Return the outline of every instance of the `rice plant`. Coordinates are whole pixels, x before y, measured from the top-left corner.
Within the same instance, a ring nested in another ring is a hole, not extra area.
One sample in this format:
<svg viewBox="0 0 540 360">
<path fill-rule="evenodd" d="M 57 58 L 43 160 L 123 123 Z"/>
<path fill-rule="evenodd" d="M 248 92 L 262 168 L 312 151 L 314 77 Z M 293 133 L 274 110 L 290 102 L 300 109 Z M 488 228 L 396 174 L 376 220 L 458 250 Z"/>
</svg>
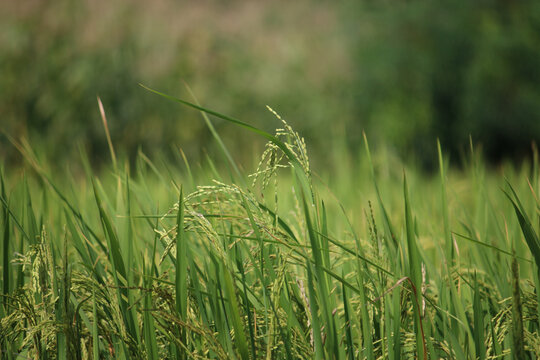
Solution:
<svg viewBox="0 0 540 360">
<path fill-rule="evenodd" d="M 156 93 L 201 111 L 223 153 L 195 172 L 185 158 L 178 164 L 154 162 L 141 152 L 134 168 L 117 156 L 109 139 L 112 163 L 108 171 L 94 174 L 84 153 L 80 153 L 85 175 L 51 174 L 46 160 L 39 160 L 28 141 L 11 140 L 29 164 L 24 174 L 0 171 L 2 261 L 0 321 L 0 346 L 3 358 L 78 359 L 158 359 L 306 359 L 461 359 L 538 358 L 540 354 L 540 309 L 539 305 L 540 217 L 538 159 L 520 169 L 504 168 L 504 176 L 485 167 L 472 146 L 469 162 L 464 170 L 448 169 L 443 150 L 433 149 L 440 166 L 439 175 L 430 177 L 384 157 L 373 157 L 365 135 L 365 150 L 355 166 L 336 165 L 331 175 L 323 169 L 311 169 L 306 141 L 274 111 L 279 127 L 273 135 L 230 117 L 152 90 Z M 231 157 L 208 115 L 230 122 L 241 132 L 269 140 L 250 176 Z"/>
</svg>

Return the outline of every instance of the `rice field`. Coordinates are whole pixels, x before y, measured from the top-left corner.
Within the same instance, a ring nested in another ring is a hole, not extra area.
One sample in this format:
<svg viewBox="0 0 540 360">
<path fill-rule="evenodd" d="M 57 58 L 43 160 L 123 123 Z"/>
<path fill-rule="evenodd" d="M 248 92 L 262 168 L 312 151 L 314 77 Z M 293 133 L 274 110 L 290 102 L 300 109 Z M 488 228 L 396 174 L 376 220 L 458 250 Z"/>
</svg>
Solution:
<svg viewBox="0 0 540 360">
<path fill-rule="evenodd" d="M 537 151 L 529 163 L 488 168 L 473 143 L 461 169 L 450 168 L 443 148 L 433 149 L 433 157 L 438 159 L 439 172 L 433 176 L 403 164 L 383 148 L 371 149 L 364 134 L 364 148 L 358 157 L 339 151 L 332 169 L 311 168 L 306 141 L 275 112 L 277 131 L 271 134 L 209 109 L 150 90 L 200 112 L 222 152 L 202 164 L 191 164 L 180 150 L 176 163 L 140 154 L 132 163 L 118 155 L 109 139 L 111 165 L 95 174 L 83 150 L 80 154 L 82 173 L 50 171 L 55 160 L 35 151 L 32 142 L 13 138 L 12 142 L 28 163 L 24 171 L 0 170 L 0 218 L 1 269 L 0 340 L 1 357 L 7 359 L 418 359 L 535 359 L 540 357 L 540 239 L 539 164 Z M 238 139 L 247 135 L 267 138 L 258 164 L 237 164 L 227 151 L 226 142 L 214 129 L 212 121 L 225 121 L 237 129 Z M 102 108 L 105 134 L 108 138 L 106 115 Z"/>
</svg>

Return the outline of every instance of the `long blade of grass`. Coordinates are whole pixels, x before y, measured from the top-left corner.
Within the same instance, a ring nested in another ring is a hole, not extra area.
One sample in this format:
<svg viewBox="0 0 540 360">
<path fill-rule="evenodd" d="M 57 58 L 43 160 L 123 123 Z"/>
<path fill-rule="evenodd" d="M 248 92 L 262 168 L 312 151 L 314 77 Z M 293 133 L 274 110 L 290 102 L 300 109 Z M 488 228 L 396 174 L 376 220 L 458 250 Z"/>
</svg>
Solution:
<svg viewBox="0 0 540 360">
<path fill-rule="evenodd" d="M 28 179 L 25 175 L 23 180 L 24 186 L 25 211 L 26 215 L 26 225 L 25 227 L 29 236 L 30 240 L 30 245 L 36 244 L 36 240 L 40 235 L 40 229 L 38 229 L 37 223 L 33 208 L 29 185 L 28 184 Z"/>
<path fill-rule="evenodd" d="M 422 301 L 422 266 L 419 252 L 418 252 L 411 211 L 407 181 L 405 173 L 403 174 L 405 214 L 406 235 L 409 261 L 409 267 L 410 277 L 416 290 L 413 295 L 414 295 L 413 307 L 415 315 L 415 322 L 416 344 L 417 353 L 420 360 L 427 359 L 427 352 L 425 340 L 421 331 L 423 327 L 422 320 L 422 311 L 419 305 Z"/>
<path fill-rule="evenodd" d="M 235 342 L 242 360 L 249 360 L 249 355 L 248 346 L 244 331 L 244 325 L 240 315 L 240 310 L 234 284 L 230 273 L 224 264 L 223 266 L 223 276 L 225 284 L 225 291 L 229 300 L 229 309 L 234 331 L 235 337 Z"/>
<path fill-rule="evenodd" d="M 13 222 L 17 227 L 26 240 L 30 243 L 32 243 L 32 241 L 30 237 L 26 231 L 25 228 L 22 223 L 17 217 L 11 209 L 8 202 L 7 198 L 4 197 L 4 193 L 0 198 L 5 210 L 9 215 Z"/>
<path fill-rule="evenodd" d="M 513 198 L 507 193 L 505 192 L 506 195 L 511 202 L 513 206 L 526 242 L 532 254 L 535 261 L 540 275 L 540 239 L 536 233 L 532 225 L 530 220 L 525 211 L 516 193 L 511 185 L 507 181 L 507 185 L 508 185 L 513 196 Z"/>
<path fill-rule="evenodd" d="M 217 142 L 223 155 L 226 159 L 228 163 L 233 170 L 236 176 L 236 179 L 241 182 L 242 185 L 245 185 L 245 181 L 241 173 L 231 155 L 228 149 L 219 135 L 205 111 L 201 111 L 201 115 L 203 116 L 204 120 L 212 135 Z M 193 99 L 195 105 L 200 106 L 200 104 L 194 94 L 190 87 L 185 83 L 184 84 Z M 234 178 L 231 173 L 231 177 L 234 181 Z"/>
<path fill-rule="evenodd" d="M 345 322 L 345 332 L 347 347 L 347 355 L 349 360 L 354 360 L 354 348 L 352 340 L 351 321 L 349 313 L 350 311 L 350 306 L 345 286 L 342 283 L 342 293 L 344 310 Z"/>
<path fill-rule="evenodd" d="M 118 302 L 122 311 L 122 317 L 125 323 L 127 330 L 134 339 L 138 339 L 137 335 L 138 331 L 135 326 L 135 322 L 132 311 L 128 310 L 129 305 L 127 302 L 129 298 L 127 287 L 127 279 L 125 263 L 121 254 L 120 243 L 112 224 L 112 221 L 103 208 L 96 184 L 93 180 L 92 182 L 93 188 L 96 204 L 97 204 L 102 225 L 108 245 L 108 255 L 112 268 L 112 273 L 116 286 Z"/>
<path fill-rule="evenodd" d="M 181 187 L 178 204 L 178 210 L 176 224 L 177 228 L 176 235 L 176 250 L 175 273 L 175 300 L 176 310 L 182 321 L 187 321 L 187 302 L 188 298 L 187 283 L 187 246 L 186 237 L 184 231 L 184 204 L 183 191 Z M 184 344 L 186 344 L 186 335 L 184 331 L 179 330 L 180 341 Z M 183 350 L 177 347 L 177 358 L 184 358 Z"/>
<path fill-rule="evenodd" d="M 340 248 L 347 253 L 359 258 L 367 264 L 388 275 L 395 278 L 395 274 L 394 274 L 388 270 L 377 264 L 365 256 L 358 253 L 358 251 L 352 250 L 344 245 L 342 241 L 334 239 L 328 236 L 321 233 L 317 233 L 322 237 L 326 239 L 334 245 Z"/>
<path fill-rule="evenodd" d="M 283 151 L 292 165 L 299 180 L 302 186 L 302 190 L 306 195 L 310 195 L 312 201 L 313 201 L 309 181 L 303 167 L 297 158 L 288 147 L 286 144 L 273 135 L 241 121 L 206 108 L 181 99 L 176 98 L 161 92 L 152 89 L 141 84 L 139 85 L 149 91 L 168 99 L 204 112 L 240 126 L 267 139 Z"/>
<path fill-rule="evenodd" d="M 314 224 L 311 219 L 310 212 L 305 197 L 303 199 L 304 217 L 311 247 L 311 252 L 315 266 L 315 278 L 319 295 L 319 300 L 321 304 L 321 309 L 325 323 L 325 328 L 327 335 L 325 346 L 328 352 L 331 353 L 337 354 L 337 335 L 335 331 L 335 325 L 332 316 L 330 293 L 328 289 L 328 280 L 325 274 L 320 240 Z"/>
<path fill-rule="evenodd" d="M 514 258 L 511 265 L 512 275 L 511 281 L 512 285 L 512 346 L 514 359 L 526 359 L 525 344 L 523 322 L 523 312 L 519 282 L 519 266 L 516 258 Z"/>
<path fill-rule="evenodd" d="M 70 267 L 68 264 L 68 257 L 67 234 L 65 234 L 62 258 L 62 275 L 58 275 L 56 264 L 53 264 L 53 294 L 58 299 L 55 304 L 56 309 L 56 321 L 64 325 L 64 330 L 57 333 L 57 355 L 58 359 L 67 359 L 70 345 L 76 348 L 73 343 L 71 333 L 73 329 L 72 322 L 69 321 L 73 316 L 69 299 L 71 290 Z M 52 254 L 53 263 L 57 257 L 58 258 L 57 254 Z"/>
<path fill-rule="evenodd" d="M 144 298 L 143 319 L 143 327 L 146 352 L 149 359 L 155 359 L 159 358 L 156 331 L 152 315 L 153 307 L 152 291 L 153 283 L 152 277 L 147 275 L 151 273 L 153 268 L 152 265 L 147 269 L 143 258 L 142 264 L 143 270 L 143 276 L 145 280 L 143 283 L 146 288 L 150 290 L 145 293 Z"/>
<path fill-rule="evenodd" d="M 308 287 L 309 301 L 309 308 L 311 316 L 311 334 L 312 342 L 314 349 L 314 358 L 318 360 L 322 360 L 324 357 L 324 351 L 322 339 L 321 334 L 321 328 L 318 311 L 318 306 L 316 297 L 315 288 L 313 282 L 313 277 L 311 268 L 311 264 L 309 262 L 306 264 L 307 272 Z"/>
<path fill-rule="evenodd" d="M 106 135 L 107 142 L 109 147 L 110 155 L 111 153 L 111 158 L 115 172 L 117 171 L 117 163 L 116 156 L 111 138 L 110 134 L 107 120 L 104 108 L 101 100 L 99 96 L 97 98 L 100 114 L 102 119 L 103 125 Z"/>
<path fill-rule="evenodd" d="M 383 215 L 384 224 L 387 231 L 392 241 L 391 243 L 395 249 L 399 248 L 399 244 L 398 244 L 395 230 L 387 211 L 382 200 L 379 188 L 376 180 L 375 171 L 371 155 L 367 138 L 366 134 L 363 131 L 363 136 L 365 145 L 366 153 L 368 158 L 368 162 L 370 167 L 372 180 L 376 191 L 378 203 Z"/>
<path fill-rule="evenodd" d="M 97 302 L 95 292 L 95 285 L 93 285 L 92 290 L 92 296 L 93 302 L 92 309 L 93 313 L 92 334 L 92 340 L 93 358 L 94 360 L 98 360 L 100 359 L 99 344 L 99 338 L 98 323 L 99 321 L 97 307 Z"/>
<path fill-rule="evenodd" d="M 252 309 L 250 303 L 248 299 L 248 287 L 246 281 L 246 275 L 245 270 L 243 265 L 243 261 L 240 249 L 238 243 L 234 247 L 236 254 L 236 265 L 241 276 L 241 280 L 243 289 L 243 293 L 244 297 L 243 301 L 245 309 L 245 313 L 247 314 L 248 326 L 249 333 L 250 337 L 250 341 L 252 358 L 257 358 L 256 354 L 255 337 L 255 328 L 254 330 L 252 315 L 251 316 Z M 231 231 L 232 234 L 232 228 Z"/>
<path fill-rule="evenodd" d="M 94 275 L 97 281 L 102 284 L 106 284 L 103 278 L 105 277 L 105 272 L 101 263 L 97 261 L 98 256 L 95 250 L 88 241 L 88 237 L 84 234 L 84 230 L 76 227 L 71 214 L 65 207 L 64 209 L 65 219 L 67 228 L 71 234 L 71 239 L 74 246 L 81 258 L 83 265 L 87 267 Z M 81 232 L 87 241 L 82 240 L 80 232 Z"/>
<path fill-rule="evenodd" d="M 9 206 L 3 206 L 2 211 L 2 222 L 3 226 L 2 237 L 2 294 L 6 295 L 10 294 L 11 284 L 11 279 L 9 248 L 11 234 L 10 231 L 11 227 L 10 222 Z M 3 199 L 7 199 L 3 170 L 0 167 L 0 182 L 1 190 L 0 188 L 2 202 L 6 204 L 9 203 Z M 7 296 L 2 299 L 5 314 L 9 314 L 9 310 L 7 304 Z"/>
<path fill-rule="evenodd" d="M 392 303 L 391 303 L 393 318 L 393 327 L 392 325 L 393 335 L 391 341 L 392 342 L 393 354 L 394 355 L 393 360 L 398 360 L 402 358 L 401 349 L 401 335 L 400 331 L 401 327 L 401 296 L 400 292 L 392 296 Z"/>
<path fill-rule="evenodd" d="M 108 252 L 113 270 L 113 274 L 116 278 L 119 274 L 122 277 L 122 281 L 126 281 L 127 277 L 123 258 L 121 254 L 119 241 L 112 225 L 110 218 L 105 211 L 102 205 L 101 199 L 98 193 L 98 189 L 93 181 L 94 192 L 96 203 L 98 207 L 100 217 L 106 237 L 108 241 Z M 125 286 L 125 283 L 120 283 L 120 279 L 116 279 L 117 286 Z"/>
<path fill-rule="evenodd" d="M 448 206 L 446 186 L 446 178 L 445 167 L 440 142 L 437 138 L 437 144 L 439 165 L 441 186 L 441 204 L 443 216 L 444 235 L 445 241 L 445 256 L 447 257 L 447 261 L 450 265 L 454 263 L 454 248 L 450 228 L 450 223 L 448 211 Z"/>
<path fill-rule="evenodd" d="M 476 274 L 475 272 L 474 281 L 474 295 L 473 299 L 474 329 L 474 335 L 476 355 L 477 359 L 482 360 L 486 359 L 486 350 L 484 342 L 485 341 L 484 328 L 484 310 L 482 304 L 481 295 L 477 278 Z"/>
<path fill-rule="evenodd" d="M 365 280 L 365 273 L 369 274 L 369 270 L 367 269 L 366 262 L 361 263 L 360 260 L 364 260 L 365 257 L 361 255 L 362 251 L 360 240 L 356 234 L 352 225 L 347 216 L 346 218 L 349 226 L 354 236 L 355 244 L 355 258 L 357 281 L 361 304 L 360 309 L 362 338 L 364 350 L 364 355 L 366 359 L 374 359 L 374 349 L 372 332 L 373 324 L 370 318 L 368 308 L 368 298 L 366 293 Z M 342 210 L 345 214 L 343 207 Z"/>
<path fill-rule="evenodd" d="M 455 232 L 451 232 L 455 235 L 471 242 L 494 250 L 499 252 L 505 255 L 513 257 L 514 255 L 512 252 L 505 250 L 493 245 L 477 240 L 468 236 L 464 235 Z M 530 260 L 530 259 L 519 256 L 515 257 L 521 260 L 532 264 L 534 262 Z"/>
</svg>

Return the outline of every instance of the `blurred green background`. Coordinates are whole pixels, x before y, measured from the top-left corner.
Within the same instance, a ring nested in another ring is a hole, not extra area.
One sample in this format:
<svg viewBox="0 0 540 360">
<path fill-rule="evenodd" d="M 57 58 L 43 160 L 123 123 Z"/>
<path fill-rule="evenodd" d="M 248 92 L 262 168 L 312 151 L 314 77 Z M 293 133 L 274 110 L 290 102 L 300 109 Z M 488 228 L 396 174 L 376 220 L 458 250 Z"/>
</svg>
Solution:
<svg viewBox="0 0 540 360">
<path fill-rule="evenodd" d="M 181 147 L 192 162 L 214 152 L 214 142 L 198 113 L 145 91 L 137 83 L 189 100 L 184 82 L 190 85 L 202 105 L 271 131 L 279 124 L 265 108 L 268 103 L 304 136 L 315 162 L 322 166 L 338 161 L 340 153 L 357 154 L 364 129 L 371 142 L 383 143 L 396 153 L 427 168 L 433 167 L 436 137 L 457 164 L 471 137 L 493 164 L 506 158 L 517 160 L 530 153 L 531 142 L 540 140 L 540 1 L 470 0 L 358 1 L 172 1 L 66 0 L 48 1 L 0 1 L 0 120 L 4 134 L 0 135 L 0 156 L 5 163 L 16 164 L 22 160 L 5 135 L 28 138 L 35 148 L 60 164 L 78 159 L 78 146 L 82 145 L 96 166 L 110 158 L 95 96 L 101 96 L 108 118 L 113 142 L 123 155 L 132 157 L 140 147 L 145 152 L 170 154 L 173 144 Z M 260 140 L 216 120 L 215 125 L 239 162 L 249 161 Z"/>
</svg>

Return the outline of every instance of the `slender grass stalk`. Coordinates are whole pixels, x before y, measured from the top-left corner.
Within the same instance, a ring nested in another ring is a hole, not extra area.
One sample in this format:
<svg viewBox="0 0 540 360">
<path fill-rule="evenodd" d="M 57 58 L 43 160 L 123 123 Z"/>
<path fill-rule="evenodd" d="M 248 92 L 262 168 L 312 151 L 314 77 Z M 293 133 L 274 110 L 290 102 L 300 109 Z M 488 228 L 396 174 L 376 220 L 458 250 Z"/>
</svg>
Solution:
<svg viewBox="0 0 540 360">
<path fill-rule="evenodd" d="M 7 199 L 3 169 L 0 167 L 0 185 L 1 187 L 0 192 L 2 201 L 4 205 L 2 208 L 2 222 L 3 226 L 2 237 L 2 294 L 6 296 L 11 293 L 11 286 L 10 251 L 10 243 L 9 241 L 11 237 L 10 230 L 11 226 L 10 225 L 9 202 Z M 9 314 L 10 312 L 8 305 L 8 298 L 3 296 L 2 303 L 4 316 Z"/>
<path fill-rule="evenodd" d="M 235 179 L 239 181 L 241 185 L 245 185 L 245 182 L 238 167 L 236 163 L 233 159 L 229 151 L 218 132 L 215 129 L 211 121 L 207 115 L 205 111 L 201 111 L 201 115 L 202 115 L 206 124 L 212 135 L 218 144 L 221 152 L 224 157 L 227 161 L 228 167 L 230 172 L 231 180 L 234 181 Z M 189 86 L 186 83 L 184 84 L 190 95 L 193 99 L 195 104 L 200 107 L 200 104 L 197 99 L 195 95 Z M 230 170 L 234 171 L 234 177 Z"/>
<path fill-rule="evenodd" d="M 235 338 L 235 342 L 238 348 L 238 351 L 242 360 L 249 360 L 249 354 L 247 341 L 245 337 L 245 331 L 243 322 L 240 315 L 241 314 L 239 305 L 236 293 L 231 274 L 228 271 L 224 264 L 223 273 L 225 285 L 225 289 L 227 296 L 229 300 L 229 309 L 232 320 L 234 330 Z"/>
<path fill-rule="evenodd" d="M 132 312 L 128 310 L 129 306 L 129 297 L 128 288 L 126 287 L 127 279 L 125 263 L 121 254 L 120 245 L 118 238 L 114 229 L 110 218 L 105 211 L 101 202 L 96 183 L 93 180 L 92 184 L 96 203 L 97 204 L 102 225 L 108 245 L 108 255 L 112 268 L 112 273 L 117 291 L 117 300 L 120 307 L 123 320 L 128 332 L 134 339 L 138 339 L 138 330 L 135 324 L 136 323 Z"/>
<path fill-rule="evenodd" d="M 100 114 L 105 132 L 109 149 L 111 155 L 111 159 L 113 164 L 113 168 L 114 168 L 116 173 L 117 167 L 117 161 L 116 156 L 110 134 L 107 120 L 104 108 L 101 100 L 99 96 L 97 98 Z"/>
<path fill-rule="evenodd" d="M 241 277 L 244 298 L 243 299 L 244 311 L 247 315 L 248 325 L 251 354 L 251 358 L 257 358 L 257 352 L 255 344 L 255 331 L 253 323 L 252 308 L 251 304 L 248 298 L 248 292 L 246 280 L 246 275 L 243 263 L 241 252 L 238 245 L 234 246 L 236 261 L 236 265 Z M 232 228 L 231 231 L 232 234 Z"/>
<path fill-rule="evenodd" d="M 422 360 L 427 358 L 426 340 L 423 331 L 423 312 L 420 307 L 420 303 L 423 303 L 422 294 L 423 281 L 422 280 L 422 261 L 417 246 L 415 233 L 413 227 L 412 217 L 406 176 L 404 172 L 403 180 L 405 213 L 407 247 L 408 251 L 410 280 L 412 280 L 412 286 L 416 289 L 413 293 L 413 307 L 415 315 L 416 350 L 418 355 L 418 358 Z"/>
<path fill-rule="evenodd" d="M 145 345 L 147 357 L 149 359 L 156 359 L 159 357 L 158 352 L 158 345 L 156 337 L 156 330 L 153 317 L 152 318 L 153 304 L 153 298 L 151 292 L 148 290 L 144 296 L 143 321 L 143 328 Z M 145 280 L 144 283 L 146 289 L 152 289 L 153 283 L 152 277 L 148 275 L 152 272 L 153 267 L 152 263 L 147 269 L 143 261 L 143 276 Z"/>
<path fill-rule="evenodd" d="M 332 318 L 330 304 L 330 295 L 328 287 L 328 281 L 324 270 L 320 242 L 319 238 L 310 217 L 310 210 L 304 197 L 303 200 L 305 220 L 311 246 L 311 250 L 315 265 L 315 276 L 319 297 L 321 311 L 323 316 L 326 335 L 325 349 L 330 354 L 337 352 L 336 335 L 335 324 Z"/>
<path fill-rule="evenodd" d="M 181 187 L 178 203 L 178 209 L 176 225 L 177 229 L 176 234 L 175 284 L 175 300 L 176 310 L 181 320 L 187 321 L 187 302 L 188 298 L 187 279 L 187 240 L 184 231 L 184 205 L 183 190 Z M 179 329 L 178 334 L 182 343 L 186 345 L 187 337 L 185 331 Z M 178 360 L 185 358 L 184 351 L 177 347 L 176 352 Z"/>
<path fill-rule="evenodd" d="M 519 266 L 516 258 L 514 258 L 511 265 L 512 299 L 512 336 L 513 358 L 516 359 L 525 359 L 529 356 L 526 355 L 524 344 L 523 313 L 519 281 Z"/>
<path fill-rule="evenodd" d="M 448 258 L 446 260 L 451 267 L 454 262 L 455 253 L 453 241 L 451 232 L 450 227 L 450 223 L 448 210 L 449 208 L 447 199 L 446 178 L 445 164 L 444 163 L 440 142 L 441 141 L 437 140 L 437 145 L 439 165 L 440 174 L 441 182 L 441 205 L 443 217 L 443 221 L 445 242 L 445 254 Z"/>
<path fill-rule="evenodd" d="M 349 360 L 354 360 L 355 357 L 354 352 L 354 347 L 352 337 L 353 339 L 351 328 L 351 321 L 349 313 L 350 313 L 350 305 L 348 300 L 346 287 L 342 283 L 342 291 L 344 311 L 345 323 L 345 329 L 347 349 L 347 356 Z"/>
<path fill-rule="evenodd" d="M 311 318 L 310 317 L 311 326 L 310 335 L 312 340 L 311 341 L 313 347 L 314 353 L 314 358 L 318 360 L 324 359 L 325 355 L 321 333 L 321 327 L 319 319 L 319 309 L 315 293 L 315 288 L 313 282 L 312 266 L 308 263 L 306 266 L 307 270 L 307 275 L 309 295 L 309 307 Z"/>
<path fill-rule="evenodd" d="M 525 211 L 515 191 L 509 183 L 507 183 L 510 189 L 511 194 L 505 193 L 508 198 L 511 202 L 515 211 L 517 217 L 522 231 L 525 239 L 535 261 L 537 269 L 540 271 L 540 240 L 539 236 L 535 232 L 530 220 Z"/>
<path fill-rule="evenodd" d="M 473 320 L 474 328 L 474 334 L 475 348 L 478 360 L 484 360 L 486 357 L 486 352 L 484 334 L 484 310 L 481 297 L 477 276 L 475 272 L 474 279 L 474 295 L 473 304 L 474 322 Z"/>
</svg>

